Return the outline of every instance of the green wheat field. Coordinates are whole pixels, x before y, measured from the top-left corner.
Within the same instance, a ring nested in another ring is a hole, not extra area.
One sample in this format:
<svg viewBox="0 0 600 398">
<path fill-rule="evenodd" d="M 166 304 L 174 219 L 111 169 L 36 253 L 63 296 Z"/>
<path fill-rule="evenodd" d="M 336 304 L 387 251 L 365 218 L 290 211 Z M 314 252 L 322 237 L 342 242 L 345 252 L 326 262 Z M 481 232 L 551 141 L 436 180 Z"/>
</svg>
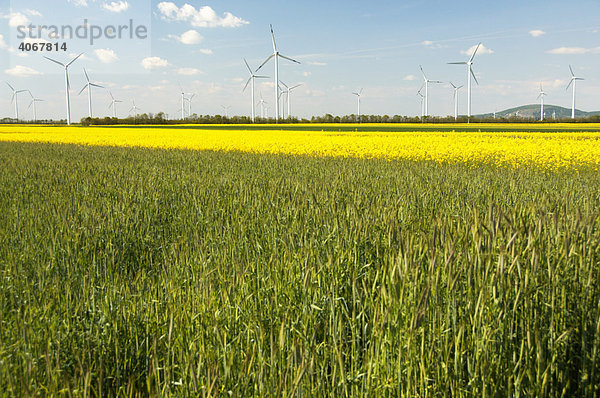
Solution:
<svg viewBox="0 0 600 398">
<path fill-rule="evenodd" d="M 594 170 L 560 171 L 426 162 L 280 156 L 233 153 L 91 147 L 44 144 L 0 143 L 0 396 L 37 396 L 310 397 L 314 396 L 429 397 L 449 396 L 482 397 L 600 396 L 600 174 Z"/>
</svg>

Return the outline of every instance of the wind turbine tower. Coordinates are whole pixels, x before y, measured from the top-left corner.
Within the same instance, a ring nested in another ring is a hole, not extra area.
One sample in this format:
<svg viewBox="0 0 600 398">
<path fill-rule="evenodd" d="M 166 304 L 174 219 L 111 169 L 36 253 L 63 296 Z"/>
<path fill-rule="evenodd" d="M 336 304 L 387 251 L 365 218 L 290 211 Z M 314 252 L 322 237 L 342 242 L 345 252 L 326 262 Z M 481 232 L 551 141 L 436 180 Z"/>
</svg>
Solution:
<svg viewBox="0 0 600 398">
<path fill-rule="evenodd" d="M 572 76 L 568 86 L 567 86 L 566 90 L 568 90 L 571 85 L 573 87 L 572 92 L 572 119 L 575 119 L 576 99 L 576 82 L 579 80 L 586 80 L 583 78 L 579 77 L 575 76 L 575 75 L 571 66 L 569 66 L 570 71 Z"/>
<path fill-rule="evenodd" d="M 454 115 L 456 121 L 458 117 L 458 91 L 464 86 L 456 86 L 451 82 L 449 82 L 452 87 L 453 87 L 454 93 Z"/>
<path fill-rule="evenodd" d="M 436 84 L 440 84 L 443 82 L 439 81 L 429 80 L 426 75 L 421 65 L 420 69 L 422 73 L 424 81 L 423 85 L 421 88 L 421 90 L 424 86 L 425 90 L 425 93 L 424 98 L 425 106 L 424 110 L 425 116 L 429 116 L 428 101 L 429 100 L 428 89 L 429 83 Z"/>
<path fill-rule="evenodd" d="M 543 86 L 540 82 L 540 92 L 538 98 L 539 99 L 541 100 L 541 112 L 540 121 L 544 121 L 544 97 L 548 95 L 543 91 Z"/>
<path fill-rule="evenodd" d="M 300 64 L 300 62 L 286 56 L 280 54 L 277 48 L 273 28 L 271 24 L 270 28 L 271 30 L 273 49 L 273 54 L 269 56 L 257 70 L 257 71 L 261 69 L 267 62 L 274 58 L 275 66 L 275 76 L 274 80 L 275 92 L 275 116 L 276 122 L 279 121 L 280 115 L 279 103 L 279 99 L 280 87 L 278 83 L 280 79 L 279 78 L 279 57 L 295 63 Z"/>
<path fill-rule="evenodd" d="M 89 76 L 84 67 L 84 72 L 87 82 L 87 83 L 82 89 L 79 93 L 78 95 L 82 95 L 80 94 L 87 89 L 88 91 L 88 97 L 89 117 L 91 118 L 93 117 L 92 106 L 92 87 L 101 88 L 105 88 L 102 86 L 98 85 L 91 82 Z"/>
<path fill-rule="evenodd" d="M 79 58 L 84 54 L 82 53 L 76 57 L 72 60 L 66 64 L 60 62 L 45 56 L 43 57 L 50 61 L 55 63 L 59 65 L 64 68 L 65 78 L 66 103 L 66 107 L 67 125 L 71 125 L 70 102 L 70 86 L 68 73 L 68 69 L 70 65 L 71 65 Z"/>
<path fill-rule="evenodd" d="M 479 84 L 472 67 L 475 56 L 482 43 L 479 43 L 471 56 L 467 62 L 452 62 L 447 64 L 463 65 L 467 65 L 467 89 L 468 93 L 467 106 L 468 108 L 467 115 L 469 119 L 472 115 L 472 89 L 471 76 L 477 84 Z"/>
<path fill-rule="evenodd" d="M 269 78 L 266 76 L 259 76 L 254 73 L 248 64 L 248 63 L 245 58 L 244 60 L 247 68 L 250 73 L 250 77 L 247 82 L 242 92 L 244 92 L 250 83 L 251 83 L 252 110 L 251 111 L 252 122 L 254 123 L 255 121 L 255 86 L 255 79 Z"/>
<path fill-rule="evenodd" d="M 27 90 L 15 90 L 7 81 L 6 83 L 8 86 L 12 91 L 13 95 L 12 96 L 12 101 L 10 102 L 13 102 L 15 106 L 15 118 L 17 122 L 19 119 L 18 99 L 18 94 L 23 93 L 29 91 Z"/>
<path fill-rule="evenodd" d="M 363 91 L 362 87 L 358 92 L 356 92 L 352 93 L 352 94 L 357 96 L 358 106 L 358 123 L 362 122 L 361 121 L 361 99 Z"/>
</svg>

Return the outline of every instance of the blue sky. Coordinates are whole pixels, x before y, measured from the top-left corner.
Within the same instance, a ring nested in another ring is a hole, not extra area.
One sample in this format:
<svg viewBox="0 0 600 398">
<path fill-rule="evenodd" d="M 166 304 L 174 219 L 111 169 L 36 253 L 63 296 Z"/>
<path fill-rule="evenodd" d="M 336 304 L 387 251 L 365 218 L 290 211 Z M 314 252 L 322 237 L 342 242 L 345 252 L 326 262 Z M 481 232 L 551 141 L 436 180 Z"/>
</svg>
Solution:
<svg viewBox="0 0 600 398">
<path fill-rule="evenodd" d="M 569 64 L 586 80 L 578 85 L 578 109 L 600 110 L 596 93 L 600 87 L 600 4 L 596 1 L 537 1 L 423 1 L 244 1 L 34 0 L 0 1 L 0 78 L 20 89 L 29 89 L 46 102 L 38 104 L 39 117 L 64 118 L 64 82 L 59 68 L 35 52 L 24 56 L 17 48 L 16 25 L 26 22 L 41 25 L 82 25 L 85 18 L 91 24 L 104 27 L 133 20 L 136 25 L 148 26 L 150 35 L 146 40 L 100 40 L 92 46 L 82 40 L 67 40 L 69 51 L 50 55 L 62 61 L 79 52 L 86 53 L 71 68 L 72 119 L 77 120 L 87 115 L 87 96 L 76 96 L 85 83 L 82 67 L 86 68 L 94 81 L 107 87 L 121 100 L 119 115 L 125 117 L 135 97 L 137 106 L 145 112 L 178 113 L 180 108 L 179 85 L 195 94 L 193 112 L 205 114 L 223 113 L 222 106 L 231 106 L 230 114 L 246 115 L 250 113 L 250 92 L 241 93 L 247 76 L 243 58 L 256 68 L 272 51 L 268 24 L 274 25 L 278 46 L 282 54 L 300 60 L 302 65 L 281 62 L 281 79 L 289 85 L 303 84 L 293 95 L 293 114 L 305 117 L 330 113 L 338 115 L 356 113 L 356 100 L 351 93 L 363 87 L 362 111 L 367 114 L 416 115 L 420 113 L 420 103 L 416 94 L 422 83 L 419 65 L 423 66 L 430 79 L 466 84 L 466 69 L 446 62 L 467 60 L 467 51 L 481 40 L 485 48 L 476 56 L 474 68 L 481 84 L 473 88 L 473 113 L 482 113 L 535 102 L 541 81 L 547 94 L 547 103 L 570 107 L 570 93 L 564 90 L 570 77 Z M 448 84 L 431 86 L 429 112 L 434 115 L 447 115 L 453 113 L 452 90 Z M 108 115 L 109 94 L 102 89 L 95 93 L 94 105 L 96 116 Z M 13 116 L 10 91 L 4 83 L 0 91 L 0 117 Z M 256 86 L 273 113 L 274 95 L 273 84 L 271 79 Z M 29 100 L 23 95 L 20 106 L 22 117 L 30 119 Z M 460 94 L 460 112 L 466 113 L 466 92 L 463 88 Z M 265 66 L 264 73 L 273 77 L 273 62 Z"/>
</svg>

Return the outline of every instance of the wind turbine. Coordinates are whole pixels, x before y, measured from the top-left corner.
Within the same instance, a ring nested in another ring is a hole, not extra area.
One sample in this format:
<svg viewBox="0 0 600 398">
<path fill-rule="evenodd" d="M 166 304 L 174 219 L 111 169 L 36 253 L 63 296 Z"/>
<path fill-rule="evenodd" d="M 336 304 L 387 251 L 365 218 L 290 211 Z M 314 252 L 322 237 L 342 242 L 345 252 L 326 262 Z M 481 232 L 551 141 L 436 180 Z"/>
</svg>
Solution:
<svg viewBox="0 0 600 398">
<path fill-rule="evenodd" d="M 71 65 L 79 58 L 84 54 L 82 53 L 66 64 L 60 62 L 45 56 L 43 57 L 63 67 L 64 69 L 65 75 L 66 97 L 67 124 L 67 125 L 71 125 L 70 104 L 70 86 L 68 74 L 68 69 L 70 65 Z"/>
<path fill-rule="evenodd" d="M 136 106 L 135 99 L 133 99 L 132 102 L 133 106 L 129 111 L 129 113 L 134 112 L 134 116 L 138 116 L 136 115 L 140 112 L 137 112 L 142 110 Z"/>
<path fill-rule="evenodd" d="M 260 99 L 259 103 L 261 107 L 261 118 L 264 119 L 265 117 L 265 105 L 269 104 L 263 99 L 262 92 L 260 95 L 261 99 Z"/>
<path fill-rule="evenodd" d="M 109 106 L 109 110 L 112 106 L 113 112 L 113 117 L 116 118 L 117 118 L 117 114 L 116 105 L 118 103 L 122 103 L 123 101 L 115 99 L 111 92 L 109 90 L 109 93 L 111 97 L 112 100 Z"/>
<path fill-rule="evenodd" d="M 572 94 L 572 119 L 575 119 L 576 99 L 576 82 L 579 80 L 584 80 L 586 79 L 580 77 L 576 77 L 570 64 L 569 67 L 572 76 L 568 86 L 567 87 L 566 89 L 567 91 L 572 84 L 573 89 Z"/>
<path fill-rule="evenodd" d="M 453 87 L 454 91 L 454 116 L 456 121 L 458 117 L 458 91 L 464 86 L 458 86 L 460 87 L 455 86 L 452 82 L 449 82 L 452 87 Z"/>
<path fill-rule="evenodd" d="M 471 117 L 472 101 L 472 89 L 471 76 L 479 86 L 479 83 L 476 77 L 472 67 L 474 58 L 476 54 L 482 43 L 479 43 L 471 56 L 467 62 L 452 62 L 447 64 L 462 65 L 467 65 L 467 76 L 468 74 L 467 83 L 468 98 L 467 100 L 468 106 L 467 115 L 469 119 Z"/>
<path fill-rule="evenodd" d="M 289 89 L 286 88 L 285 90 L 280 87 L 279 101 L 283 102 L 282 103 L 282 118 L 285 119 L 286 119 L 285 107 L 286 102 L 288 102 L 289 98 Z M 284 84 L 281 82 L 280 80 L 280 84 Z M 285 98 L 284 96 L 285 94 Z"/>
<path fill-rule="evenodd" d="M 7 81 L 6 83 L 13 93 L 11 102 L 14 102 L 15 106 L 15 118 L 17 122 L 19 119 L 18 99 L 18 94 L 23 93 L 29 91 L 27 90 L 15 90 L 13 86 L 11 86 Z"/>
<path fill-rule="evenodd" d="M 360 91 L 352 93 L 352 94 L 357 96 L 358 106 L 358 123 L 362 122 L 361 121 L 361 98 L 363 91 L 362 87 L 360 90 Z"/>
<path fill-rule="evenodd" d="M 188 116 L 190 119 L 192 114 L 192 110 L 191 106 L 193 98 L 197 95 L 189 93 L 187 94 L 191 96 L 188 98 L 184 98 L 188 103 Z"/>
<path fill-rule="evenodd" d="M 424 116 L 424 100 L 425 98 L 420 89 L 417 93 L 421 100 L 421 118 L 425 117 Z"/>
<path fill-rule="evenodd" d="M 289 87 L 284 83 L 281 81 L 279 82 L 286 88 L 287 98 L 288 114 L 288 118 L 291 118 L 291 95 L 292 91 L 302 86 L 302 84 L 298 84 L 294 86 L 290 87 Z"/>
<path fill-rule="evenodd" d="M 91 82 L 87 73 L 86 69 L 84 67 L 84 72 L 87 82 L 87 83 L 82 89 L 79 93 L 78 95 L 81 95 L 87 88 L 88 92 L 88 99 L 89 113 L 89 117 L 92 118 L 93 117 L 92 106 L 92 91 L 91 87 L 104 88 L 103 86 L 98 85 Z"/>
<path fill-rule="evenodd" d="M 275 110 L 275 118 L 277 122 L 279 119 L 279 101 L 278 103 L 279 96 L 279 92 L 280 88 L 278 83 L 279 81 L 279 57 L 295 63 L 300 64 L 300 62 L 286 56 L 280 54 L 277 48 L 273 28 L 270 24 L 272 38 L 273 50 L 273 54 L 266 59 L 257 70 L 257 71 L 261 69 L 267 62 L 274 58 L 275 62 L 275 76 L 274 80 L 275 90 L 275 103 L 276 101 Z"/>
<path fill-rule="evenodd" d="M 423 85 L 421 88 L 421 90 L 424 86 L 425 90 L 424 100 L 425 104 L 425 108 L 424 110 L 425 116 L 429 116 L 428 101 L 429 100 L 428 89 L 429 83 L 437 84 L 441 84 L 443 82 L 439 81 L 429 80 L 426 75 L 421 65 L 420 64 L 420 69 L 422 73 L 424 81 Z"/>
<path fill-rule="evenodd" d="M 181 120 L 185 120 L 185 101 L 188 99 L 184 96 L 186 96 L 186 94 L 183 89 L 181 85 L 179 85 L 180 87 L 181 93 Z"/>
<path fill-rule="evenodd" d="M 547 96 L 543 89 L 542 83 L 540 83 L 540 92 L 538 98 L 539 99 L 541 100 L 541 112 L 540 121 L 543 121 L 544 119 L 544 97 Z"/>
<path fill-rule="evenodd" d="M 245 64 L 248 69 L 250 73 L 250 77 L 246 83 L 246 84 L 242 92 L 244 92 L 247 88 L 250 83 L 251 83 L 252 108 L 251 117 L 252 115 L 252 121 L 254 124 L 255 120 L 255 79 L 269 78 L 266 76 L 260 76 L 255 74 L 252 70 L 248 64 L 248 63 L 245 58 L 244 60 Z"/>
<path fill-rule="evenodd" d="M 35 98 L 29 89 L 27 91 L 31 97 L 31 101 L 29 106 L 28 109 L 29 109 L 33 106 L 34 123 L 35 121 L 36 123 L 37 119 L 36 102 L 42 102 L 45 100 Z"/>
<path fill-rule="evenodd" d="M 221 107 L 224 109 L 225 113 L 225 116 L 228 120 L 229 116 L 229 109 L 231 109 L 231 106 L 226 106 L 222 105 Z"/>
</svg>

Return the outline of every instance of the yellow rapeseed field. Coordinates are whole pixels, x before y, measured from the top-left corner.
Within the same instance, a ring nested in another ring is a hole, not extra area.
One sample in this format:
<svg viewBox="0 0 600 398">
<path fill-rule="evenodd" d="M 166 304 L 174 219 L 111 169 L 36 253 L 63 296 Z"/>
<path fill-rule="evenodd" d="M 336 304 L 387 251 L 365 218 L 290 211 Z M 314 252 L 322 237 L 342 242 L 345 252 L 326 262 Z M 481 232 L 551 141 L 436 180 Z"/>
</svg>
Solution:
<svg viewBox="0 0 600 398">
<path fill-rule="evenodd" d="M 57 143 L 108 146 L 227 151 L 237 151 L 257 153 L 321 156 L 427 160 L 441 162 L 477 164 L 483 162 L 510 166 L 533 165 L 548 169 L 577 168 L 584 165 L 596 168 L 600 165 L 600 132 L 559 132 L 563 125 L 548 125 L 547 132 L 514 132 L 515 127 L 526 131 L 528 125 L 510 125 L 512 132 L 421 132 L 349 132 L 325 131 L 332 126 L 323 126 L 323 131 L 302 131 L 300 126 L 295 131 L 263 130 L 247 130 L 238 126 L 234 129 L 213 129 L 206 127 L 199 129 L 186 129 L 151 127 L 81 127 L 15 126 L 0 126 L 0 141 Z M 481 128 L 490 126 L 481 124 Z"/>
</svg>

